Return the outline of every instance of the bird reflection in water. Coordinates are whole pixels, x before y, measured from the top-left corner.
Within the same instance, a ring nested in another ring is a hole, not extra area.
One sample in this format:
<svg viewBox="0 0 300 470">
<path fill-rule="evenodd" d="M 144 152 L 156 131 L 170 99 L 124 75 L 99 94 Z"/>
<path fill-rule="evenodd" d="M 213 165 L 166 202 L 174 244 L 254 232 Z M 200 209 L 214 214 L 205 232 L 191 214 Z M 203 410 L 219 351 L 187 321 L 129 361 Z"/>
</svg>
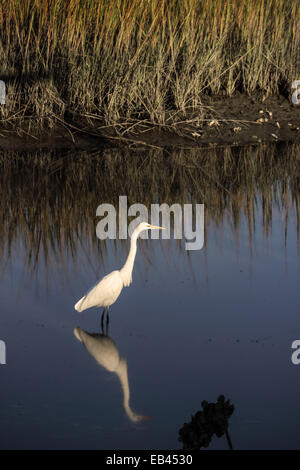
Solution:
<svg viewBox="0 0 300 470">
<path fill-rule="evenodd" d="M 123 406 L 126 414 L 131 421 L 136 422 L 148 419 L 150 418 L 148 416 L 138 415 L 131 409 L 130 402 L 130 392 L 126 359 L 121 357 L 114 341 L 107 334 L 103 334 L 92 333 L 88 333 L 79 327 L 74 328 L 74 334 L 79 341 L 82 342 L 88 351 L 100 365 L 110 372 L 112 372 L 117 375 L 121 385 L 123 394 Z"/>
</svg>

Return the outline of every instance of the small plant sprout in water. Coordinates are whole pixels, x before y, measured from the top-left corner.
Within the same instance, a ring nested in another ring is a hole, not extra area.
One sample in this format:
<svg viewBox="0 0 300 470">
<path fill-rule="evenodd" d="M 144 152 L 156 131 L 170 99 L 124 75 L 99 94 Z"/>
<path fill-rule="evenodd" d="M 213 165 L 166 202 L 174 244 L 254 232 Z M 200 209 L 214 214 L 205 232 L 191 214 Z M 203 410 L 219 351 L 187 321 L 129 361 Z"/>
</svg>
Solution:
<svg viewBox="0 0 300 470">
<path fill-rule="evenodd" d="M 221 394 L 216 403 L 208 403 L 206 400 L 202 401 L 202 405 L 203 411 L 197 411 L 196 414 L 191 417 L 191 421 L 185 424 L 179 431 L 179 440 L 183 445 L 183 449 L 188 450 L 196 450 L 202 447 L 207 448 L 211 441 L 213 436 L 215 435 L 219 438 L 225 434 L 228 446 L 231 451 L 233 449 L 228 430 L 228 421 L 234 410 L 234 405 L 230 403 L 229 399 L 225 401 L 225 397 Z"/>
</svg>

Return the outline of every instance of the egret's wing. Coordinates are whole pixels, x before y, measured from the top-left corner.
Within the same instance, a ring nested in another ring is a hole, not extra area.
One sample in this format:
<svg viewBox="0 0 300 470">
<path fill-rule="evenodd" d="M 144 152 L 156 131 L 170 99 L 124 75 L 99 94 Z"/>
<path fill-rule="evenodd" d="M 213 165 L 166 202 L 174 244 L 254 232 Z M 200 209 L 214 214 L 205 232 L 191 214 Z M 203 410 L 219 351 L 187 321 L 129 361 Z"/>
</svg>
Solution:
<svg viewBox="0 0 300 470">
<path fill-rule="evenodd" d="M 75 310 L 79 311 L 79 312 L 85 309 L 87 307 L 82 308 L 83 306 L 84 301 L 88 295 L 104 278 L 103 278 L 100 280 L 96 281 L 96 282 L 87 292 L 74 306 Z"/>
<path fill-rule="evenodd" d="M 90 288 L 86 293 L 84 297 L 88 296 L 88 295 L 96 286 L 100 284 L 100 283 L 106 276 L 104 277 L 99 280 L 97 280 L 95 284 L 91 287 Z"/>
<path fill-rule="evenodd" d="M 91 307 L 98 306 L 102 306 L 109 305 L 114 302 L 122 290 L 123 284 L 119 271 L 113 271 L 113 272 L 104 277 L 104 278 L 88 291 L 88 292 L 75 306 L 75 310 L 81 311 Z"/>
</svg>

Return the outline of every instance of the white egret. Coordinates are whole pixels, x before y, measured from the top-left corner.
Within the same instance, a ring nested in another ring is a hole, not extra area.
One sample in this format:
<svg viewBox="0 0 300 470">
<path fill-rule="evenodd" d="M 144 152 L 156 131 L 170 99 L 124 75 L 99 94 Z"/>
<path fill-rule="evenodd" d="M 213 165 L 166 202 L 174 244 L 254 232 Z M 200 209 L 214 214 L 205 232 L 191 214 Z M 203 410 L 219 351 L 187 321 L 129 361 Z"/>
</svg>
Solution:
<svg viewBox="0 0 300 470">
<path fill-rule="evenodd" d="M 102 328 L 103 326 L 103 320 L 105 312 L 107 312 L 107 324 L 108 322 L 108 309 L 118 298 L 124 286 L 129 286 L 132 281 L 132 274 L 137 248 L 137 239 L 140 233 L 146 230 L 163 229 L 163 227 L 155 226 L 142 221 L 137 227 L 132 234 L 129 255 L 122 269 L 114 271 L 104 277 L 93 287 L 75 304 L 74 308 L 79 312 L 92 307 L 104 307 L 102 318 Z"/>
<path fill-rule="evenodd" d="M 130 402 L 130 393 L 127 368 L 127 361 L 120 356 L 117 346 L 111 338 L 105 335 L 87 333 L 79 327 L 74 328 L 74 334 L 79 341 L 82 342 L 88 351 L 102 367 L 109 371 L 114 373 L 118 376 L 123 392 L 123 406 L 126 414 L 130 420 L 136 422 L 150 418 L 148 416 L 138 415 L 131 409 Z"/>
</svg>

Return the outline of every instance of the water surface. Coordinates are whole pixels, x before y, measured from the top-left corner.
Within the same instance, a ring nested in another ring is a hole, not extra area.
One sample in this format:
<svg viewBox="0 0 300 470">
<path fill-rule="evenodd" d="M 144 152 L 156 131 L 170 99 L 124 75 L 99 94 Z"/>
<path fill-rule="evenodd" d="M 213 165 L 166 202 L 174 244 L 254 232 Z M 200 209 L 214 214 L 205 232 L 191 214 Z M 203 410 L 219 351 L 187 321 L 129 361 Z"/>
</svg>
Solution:
<svg viewBox="0 0 300 470">
<path fill-rule="evenodd" d="M 177 431 L 201 408 L 202 401 L 215 402 L 221 393 L 236 407 L 229 421 L 229 431 L 234 449 L 299 449 L 299 413 L 300 367 L 291 362 L 291 342 L 300 338 L 299 311 L 299 232 L 300 146 L 273 146 L 240 148 L 140 152 L 108 150 L 77 154 L 48 152 L 32 154 L 1 153 L 0 251 L 1 257 L 1 294 L 0 339 L 6 342 L 7 364 L 0 366 L 1 392 L 0 419 L 2 449 L 181 449 Z M 132 285 L 125 289 L 111 309 L 108 338 L 101 336 L 100 311 L 94 309 L 78 314 L 72 306 L 99 277 L 123 265 L 128 251 L 128 241 L 99 241 L 96 236 L 96 207 L 105 201 L 117 205 L 118 195 L 128 195 L 129 204 L 162 202 L 173 203 L 196 202 L 205 204 L 205 243 L 202 250 L 187 252 L 181 240 L 139 240 Z M 212 439 L 209 449 L 227 449 L 225 436 Z"/>
</svg>

